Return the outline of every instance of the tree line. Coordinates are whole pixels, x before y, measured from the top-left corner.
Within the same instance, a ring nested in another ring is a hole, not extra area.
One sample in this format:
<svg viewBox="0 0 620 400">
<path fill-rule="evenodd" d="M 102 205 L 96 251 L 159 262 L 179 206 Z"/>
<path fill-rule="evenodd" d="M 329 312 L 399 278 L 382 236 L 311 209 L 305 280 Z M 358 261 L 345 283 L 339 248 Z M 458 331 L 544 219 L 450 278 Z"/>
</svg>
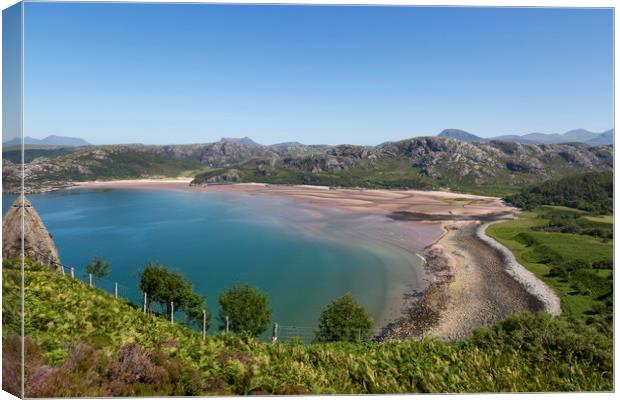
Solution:
<svg viewBox="0 0 620 400">
<path fill-rule="evenodd" d="M 207 330 L 211 325 L 212 315 L 208 307 L 204 296 L 194 292 L 193 284 L 179 272 L 159 263 L 148 262 L 138 275 L 138 288 L 146 294 L 146 308 L 150 310 L 156 308 L 161 314 L 169 316 L 173 313 L 172 304 L 174 304 L 174 311 L 181 311 L 185 318 L 180 322 L 191 328 L 200 328 L 205 321 Z M 242 284 L 236 284 L 228 290 L 220 294 L 218 299 L 219 307 L 217 318 L 219 330 L 228 329 L 230 332 L 257 337 L 264 333 L 270 326 L 272 313 L 267 296 L 254 287 Z M 321 313 L 314 338 L 314 342 L 349 341 L 368 341 L 372 335 L 373 321 L 367 310 L 362 307 L 350 293 L 330 302 Z M 96 255 L 85 268 L 86 273 L 92 274 L 96 281 L 108 275 L 111 269 L 109 263 Z"/>
<path fill-rule="evenodd" d="M 522 209 L 531 210 L 542 205 L 550 205 L 570 207 L 598 214 L 611 214 L 613 210 L 613 172 L 593 172 L 556 179 L 549 180 L 539 185 L 526 188 L 518 193 L 505 197 L 506 201 Z"/>
</svg>

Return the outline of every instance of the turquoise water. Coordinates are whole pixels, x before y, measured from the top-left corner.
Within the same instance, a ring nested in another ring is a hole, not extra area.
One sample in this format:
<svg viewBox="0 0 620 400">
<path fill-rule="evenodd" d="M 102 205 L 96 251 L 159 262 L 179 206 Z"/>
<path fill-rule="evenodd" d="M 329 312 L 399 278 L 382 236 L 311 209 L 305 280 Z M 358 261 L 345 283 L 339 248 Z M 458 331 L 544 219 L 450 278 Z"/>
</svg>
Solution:
<svg viewBox="0 0 620 400">
<path fill-rule="evenodd" d="M 396 239 L 386 240 L 386 236 L 400 235 L 401 242 L 408 238 L 410 227 L 381 217 L 318 209 L 285 198 L 208 192 L 124 189 L 105 190 L 75 189 L 28 196 L 55 240 L 63 263 L 81 270 L 94 254 L 111 262 L 112 270 L 108 281 L 99 284 L 111 291 L 113 281 L 118 281 L 122 295 L 138 302 L 137 275 L 147 261 L 157 261 L 181 271 L 194 285 L 196 291 L 205 295 L 212 314 L 217 315 L 217 295 L 236 283 L 245 283 L 258 288 L 268 295 L 273 312 L 273 320 L 283 325 L 316 326 L 320 312 L 331 300 L 350 292 L 370 311 L 379 325 L 394 317 L 398 312 L 398 305 L 404 291 L 423 286 L 420 276 L 420 262 L 413 253 L 399 246 Z M 3 195 L 3 215 L 16 197 Z"/>
</svg>

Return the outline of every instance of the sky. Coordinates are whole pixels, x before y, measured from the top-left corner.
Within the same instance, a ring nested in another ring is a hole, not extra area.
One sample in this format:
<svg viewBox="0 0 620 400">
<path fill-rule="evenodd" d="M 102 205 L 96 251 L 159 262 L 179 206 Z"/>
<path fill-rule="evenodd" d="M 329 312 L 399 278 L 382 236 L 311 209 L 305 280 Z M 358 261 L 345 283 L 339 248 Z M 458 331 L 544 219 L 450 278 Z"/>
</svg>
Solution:
<svg viewBox="0 0 620 400">
<path fill-rule="evenodd" d="M 21 38 L 22 28 L 21 5 L 17 4 L 3 10 L 2 18 L 2 25 L 3 29 L 2 42 L 2 111 L 3 115 L 2 122 L 2 142 L 18 139 L 21 133 L 21 107 L 22 103 L 21 90 L 21 57 L 22 53 Z"/>
<path fill-rule="evenodd" d="M 26 3 L 24 18 L 24 135 L 41 138 L 51 134 L 80 137 L 94 144 L 127 143 L 205 143 L 224 137 L 250 137 L 263 145 L 289 141 L 332 144 L 349 143 L 368 145 L 422 135 L 434 135 L 446 128 L 460 128 L 484 137 L 534 132 L 561 133 L 578 127 L 598 132 L 613 128 L 613 100 L 612 11 L 608 9 L 484 8 L 198 5 L 180 4 L 92 4 Z"/>
</svg>

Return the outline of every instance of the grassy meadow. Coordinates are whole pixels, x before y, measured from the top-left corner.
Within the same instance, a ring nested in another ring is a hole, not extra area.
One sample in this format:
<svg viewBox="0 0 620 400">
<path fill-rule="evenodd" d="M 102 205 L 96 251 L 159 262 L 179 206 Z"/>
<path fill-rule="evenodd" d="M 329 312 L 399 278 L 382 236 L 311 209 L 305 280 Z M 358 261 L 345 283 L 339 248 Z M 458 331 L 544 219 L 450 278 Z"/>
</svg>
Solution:
<svg viewBox="0 0 620 400">
<path fill-rule="evenodd" d="M 511 250 L 519 262 L 552 287 L 561 298 L 563 317 L 587 320 L 594 312 L 611 301 L 613 282 L 613 241 L 605 236 L 613 231 L 612 216 L 591 216 L 582 211 L 558 206 L 542 206 L 528 212 L 521 212 L 517 219 L 491 225 L 486 232 Z M 549 224 L 553 217 L 558 215 L 563 216 L 569 215 L 576 225 L 582 227 L 582 231 L 588 232 L 592 231 L 603 232 L 603 237 L 585 234 L 566 233 L 558 231 L 549 231 Z M 568 263 L 581 263 L 580 268 L 568 274 L 553 275 L 554 268 Z"/>
</svg>

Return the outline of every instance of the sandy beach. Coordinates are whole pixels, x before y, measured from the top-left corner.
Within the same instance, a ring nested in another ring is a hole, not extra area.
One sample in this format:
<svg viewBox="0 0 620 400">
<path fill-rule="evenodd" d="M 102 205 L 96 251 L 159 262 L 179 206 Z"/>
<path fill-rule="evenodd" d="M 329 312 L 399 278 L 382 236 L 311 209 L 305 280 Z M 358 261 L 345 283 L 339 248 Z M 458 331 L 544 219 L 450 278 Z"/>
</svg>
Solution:
<svg viewBox="0 0 620 400">
<path fill-rule="evenodd" d="M 80 183 L 77 187 L 92 188 L 127 188 L 227 192 L 256 196 L 283 196 L 322 208 L 337 209 L 352 213 L 377 213 L 399 220 L 432 225 L 443 229 L 444 233 L 438 240 L 436 234 L 422 253 L 430 283 L 423 293 L 407 293 L 401 301 L 401 316 L 385 327 L 380 339 L 403 339 L 409 337 L 435 337 L 446 340 L 457 340 L 466 337 L 477 327 L 488 326 L 509 315 L 526 311 L 559 313 L 559 303 L 552 290 L 540 286 L 541 282 L 531 275 L 516 275 L 514 263 L 508 259 L 501 245 L 492 242 L 478 232 L 481 225 L 502 217 L 511 216 L 515 209 L 505 204 L 499 198 L 437 191 L 349 189 L 334 189 L 319 186 L 248 184 L 189 186 L 190 179 L 110 181 Z"/>
<path fill-rule="evenodd" d="M 75 188 L 111 189 L 157 189 L 180 190 L 189 190 L 193 189 L 189 185 L 193 178 L 168 178 L 156 179 L 151 179 L 119 180 L 78 182 L 72 187 Z"/>
<path fill-rule="evenodd" d="M 76 183 L 75 187 L 90 188 L 144 188 L 195 191 L 210 191 L 259 195 L 269 195 L 284 196 L 322 207 L 334 207 L 350 211 L 391 213 L 392 212 L 407 212 L 448 216 L 478 216 L 512 212 L 514 209 L 506 205 L 498 198 L 440 191 L 365 189 L 333 189 L 326 186 L 294 185 L 274 185 L 258 183 L 243 183 L 235 184 L 190 186 L 191 178 L 173 178 L 169 179 L 120 180 L 112 181 L 96 181 Z"/>
</svg>

